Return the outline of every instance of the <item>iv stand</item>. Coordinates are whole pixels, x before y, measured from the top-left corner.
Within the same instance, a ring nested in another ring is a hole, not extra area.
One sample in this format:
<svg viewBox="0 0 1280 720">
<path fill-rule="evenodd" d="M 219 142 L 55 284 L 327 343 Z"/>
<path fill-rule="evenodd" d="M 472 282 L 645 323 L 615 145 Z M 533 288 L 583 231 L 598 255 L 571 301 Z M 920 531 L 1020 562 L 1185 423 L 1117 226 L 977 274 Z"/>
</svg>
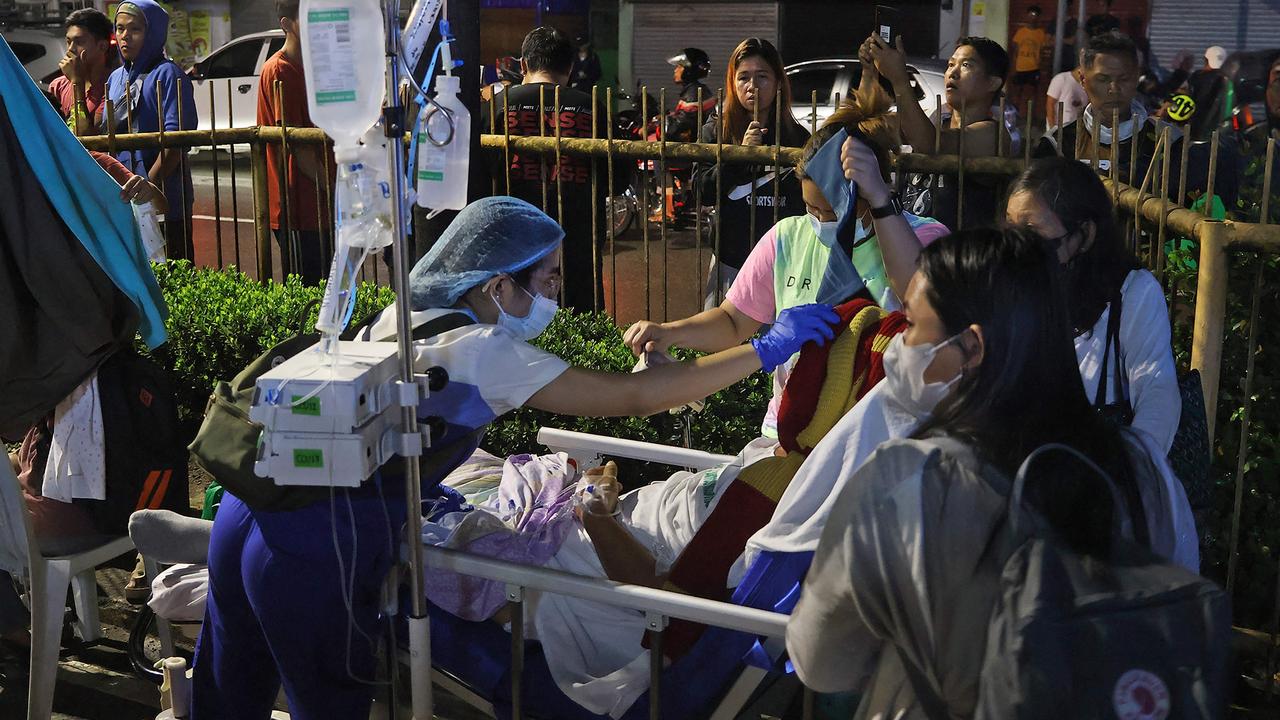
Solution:
<svg viewBox="0 0 1280 720">
<path fill-rule="evenodd" d="M 391 174 L 390 183 L 395 209 L 393 216 L 393 285 L 396 295 L 397 339 L 402 383 L 414 383 L 411 311 L 409 281 L 410 257 L 407 234 L 403 143 L 405 112 L 400 95 L 401 66 L 398 3 L 388 2 L 384 4 L 387 103 L 383 115 Z M 412 710 L 414 720 L 430 720 L 433 716 L 433 699 L 431 681 L 429 622 L 425 606 L 424 559 L 421 537 L 421 491 L 419 457 L 406 457 L 405 488 L 407 503 L 405 542 L 408 551 L 411 606 L 408 618 Z M 410 436 L 419 432 L 415 406 L 401 408 L 403 433 Z"/>
</svg>

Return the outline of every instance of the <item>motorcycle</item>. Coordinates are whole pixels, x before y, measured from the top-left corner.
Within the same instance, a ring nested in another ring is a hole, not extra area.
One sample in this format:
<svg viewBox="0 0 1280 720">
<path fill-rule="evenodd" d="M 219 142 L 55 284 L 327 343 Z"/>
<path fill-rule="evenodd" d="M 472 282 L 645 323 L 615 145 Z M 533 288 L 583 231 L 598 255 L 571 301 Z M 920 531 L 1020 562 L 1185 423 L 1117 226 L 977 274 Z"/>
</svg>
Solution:
<svg viewBox="0 0 1280 720">
<path fill-rule="evenodd" d="M 668 162 L 665 167 L 665 177 L 660 171 L 658 160 L 638 160 L 636 173 L 630 185 L 609 201 L 608 212 L 617 235 L 629 228 L 641 211 L 648 212 L 651 223 L 665 220 L 676 228 L 694 227 L 700 214 L 703 220 L 704 234 L 710 233 L 709 209 L 698 208 L 692 177 L 692 164 L 686 161 Z M 622 106 L 614 117 L 615 139 L 661 141 L 663 133 L 671 142 L 695 142 L 699 128 L 684 114 L 671 113 L 651 115 L 647 123 L 643 119 L 643 106 L 636 96 L 621 90 L 617 95 Z M 654 99 L 650 94 L 647 104 L 657 107 Z"/>
</svg>

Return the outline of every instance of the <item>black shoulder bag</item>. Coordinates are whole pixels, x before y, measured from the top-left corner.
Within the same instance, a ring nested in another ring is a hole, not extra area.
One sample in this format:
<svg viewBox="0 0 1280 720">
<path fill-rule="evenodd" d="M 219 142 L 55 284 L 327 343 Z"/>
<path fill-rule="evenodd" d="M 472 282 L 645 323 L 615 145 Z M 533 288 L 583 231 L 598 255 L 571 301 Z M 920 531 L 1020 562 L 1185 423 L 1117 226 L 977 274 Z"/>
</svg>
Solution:
<svg viewBox="0 0 1280 720">
<path fill-rule="evenodd" d="M 1211 456 L 1207 427 L 1207 414 L 1199 370 L 1193 369 L 1177 378 L 1181 405 L 1180 420 L 1167 459 L 1172 470 L 1182 483 L 1192 510 L 1203 510 L 1211 504 L 1213 487 L 1210 474 Z M 1134 415 L 1130 401 L 1120 348 L 1119 328 L 1121 311 L 1121 300 L 1118 294 L 1111 304 L 1111 314 L 1108 320 L 1106 343 L 1094 406 L 1103 417 L 1122 426 L 1128 426 L 1132 423 Z M 1114 347 L 1114 370 L 1118 399 L 1109 405 L 1106 401 L 1110 359 Z"/>
</svg>

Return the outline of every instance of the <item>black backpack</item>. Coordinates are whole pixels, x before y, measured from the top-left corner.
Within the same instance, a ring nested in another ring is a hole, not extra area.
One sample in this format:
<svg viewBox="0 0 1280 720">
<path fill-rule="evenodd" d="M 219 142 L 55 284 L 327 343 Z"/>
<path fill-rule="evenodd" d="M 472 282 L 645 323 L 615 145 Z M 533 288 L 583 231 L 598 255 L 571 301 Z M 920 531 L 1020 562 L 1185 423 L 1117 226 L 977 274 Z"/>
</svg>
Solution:
<svg viewBox="0 0 1280 720">
<path fill-rule="evenodd" d="M 1029 469 L 1036 456 L 1053 449 L 1071 453 L 1107 481 L 1116 508 L 1126 507 L 1117 489 L 1098 466 L 1071 448 L 1051 443 L 1032 452 L 1020 467 L 1010 495 L 1008 524 L 1015 538 L 1026 538 L 1002 567 L 1001 592 L 990 617 L 975 718 L 982 720 L 1041 720 L 1049 718 L 1156 720 L 1224 717 L 1227 705 L 1231 619 L 1229 596 L 1214 583 L 1171 563 L 1115 533 L 1112 556 L 1104 559 L 1078 554 L 1068 547 L 1021 501 Z M 948 719 L 947 709 L 925 678 L 904 656 L 903 664 L 923 710 L 931 720 Z"/>
<path fill-rule="evenodd" d="M 258 477 L 253 470 L 263 426 L 250 419 L 249 414 L 257 379 L 269 370 L 320 341 L 320 333 L 304 332 L 278 343 L 256 358 L 230 381 L 221 381 L 216 384 L 208 402 L 203 422 L 189 449 L 198 464 L 228 491 L 255 510 L 274 511 L 295 510 L 330 497 L 331 489 L 326 487 L 278 486 L 269 478 Z M 413 339 L 421 340 L 474 323 L 469 316 L 460 312 L 443 315 L 414 328 Z M 356 326 L 343 334 L 343 340 L 353 339 L 361 328 Z M 297 324 L 302 324 L 312 308 L 310 304 L 302 312 Z"/>
<path fill-rule="evenodd" d="M 89 511 L 96 529 L 107 534 L 127 534 L 129 516 L 138 509 L 166 509 L 186 515 L 191 514 L 188 483 L 188 453 L 181 437 L 175 394 L 166 372 L 152 361 L 129 348 L 124 348 L 107 359 L 97 371 L 105 446 L 106 496 L 104 500 L 78 499 L 74 502 Z"/>
<path fill-rule="evenodd" d="M 1167 457 L 1170 467 L 1181 482 L 1193 511 L 1204 511 L 1212 505 L 1214 487 L 1211 471 L 1212 452 L 1209 441 L 1207 415 L 1200 372 L 1194 369 L 1177 377 L 1181 407 L 1180 420 Z M 1118 291 L 1111 302 L 1099 380 L 1094 406 L 1102 416 L 1120 427 L 1126 427 L 1132 424 L 1134 413 L 1129 396 L 1125 365 L 1119 331 L 1123 301 Z M 1109 382 L 1115 382 L 1117 400 L 1110 403 L 1106 401 Z"/>
</svg>

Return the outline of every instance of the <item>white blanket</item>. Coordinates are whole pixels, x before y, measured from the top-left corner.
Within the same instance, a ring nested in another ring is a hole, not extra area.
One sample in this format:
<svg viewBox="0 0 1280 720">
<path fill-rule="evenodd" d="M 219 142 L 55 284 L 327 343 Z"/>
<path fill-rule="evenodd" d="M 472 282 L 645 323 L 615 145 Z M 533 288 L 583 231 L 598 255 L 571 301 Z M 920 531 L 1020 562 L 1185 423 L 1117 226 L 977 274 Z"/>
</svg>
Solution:
<svg viewBox="0 0 1280 720">
<path fill-rule="evenodd" d="M 865 461 L 879 445 L 889 439 L 907 437 L 918 422 L 888 396 L 887 383 L 878 383 L 835 425 L 810 453 L 784 493 L 770 521 L 749 539 L 744 553 L 729 572 L 729 587 L 736 587 L 745 575 L 746 570 L 762 551 L 787 552 L 815 551 L 834 502 L 845 482 Z"/>
<path fill-rule="evenodd" d="M 158 574 L 151 584 L 151 596 L 147 603 L 158 616 L 176 622 L 198 622 L 203 620 L 209 583 L 208 566 L 203 564 L 176 564 Z"/>
</svg>

